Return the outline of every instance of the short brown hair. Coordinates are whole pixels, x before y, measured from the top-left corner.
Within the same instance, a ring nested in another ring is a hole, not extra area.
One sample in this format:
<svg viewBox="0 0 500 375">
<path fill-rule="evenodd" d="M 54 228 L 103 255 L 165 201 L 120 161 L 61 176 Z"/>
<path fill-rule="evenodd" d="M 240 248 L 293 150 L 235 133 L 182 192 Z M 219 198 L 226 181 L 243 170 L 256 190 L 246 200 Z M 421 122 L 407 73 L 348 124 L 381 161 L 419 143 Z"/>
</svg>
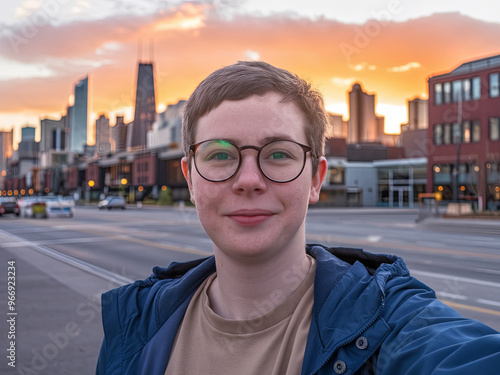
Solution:
<svg viewBox="0 0 500 375">
<path fill-rule="evenodd" d="M 269 92 L 276 92 L 283 95 L 283 102 L 292 102 L 304 113 L 307 124 L 305 130 L 306 135 L 311 151 L 313 163 L 313 172 L 315 173 L 318 163 L 318 158 L 324 154 L 325 139 L 329 134 L 330 130 L 329 119 L 324 107 L 323 97 L 318 91 L 312 88 L 308 82 L 294 74 L 261 61 L 239 61 L 238 63 L 224 67 L 212 73 L 199 84 L 187 102 L 183 116 L 182 127 L 183 148 L 185 155 L 189 156 L 189 146 L 195 142 L 195 138 L 197 123 L 200 118 L 219 106 L 223 101 L 230 100 L 235 101 L 245 99 L 253 95 L 263 95 Z"/>
</svg>

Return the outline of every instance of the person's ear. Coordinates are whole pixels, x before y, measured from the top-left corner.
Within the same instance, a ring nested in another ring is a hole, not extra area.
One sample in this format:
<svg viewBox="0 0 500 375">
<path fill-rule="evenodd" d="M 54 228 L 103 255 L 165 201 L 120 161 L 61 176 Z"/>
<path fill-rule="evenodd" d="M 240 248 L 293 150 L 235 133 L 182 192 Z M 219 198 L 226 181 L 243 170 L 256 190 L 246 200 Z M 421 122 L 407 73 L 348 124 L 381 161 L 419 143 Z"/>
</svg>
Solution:
<svg viewBox="0 0 500 375">
<path fill-rule="evenodd" d="M 312 176 L 312 180 L 309 198 L 309 203 L 312 204 L 316 203 L 319 199 L 321 187 L 326 174 L 328 168 L 326 159 L 324 157 L 320 157 L 318 161 L 318 165 L 316 173 Z"/>
<path fill-rule="evenodd" d="M 184 156 L 181 160 L 181 168 L 184 176 L 187 182 L 190 194 L 190 199 L 193 204 L 195 203 L 195 198 L 194 191 L 192 187 L 192 183 L 190 170 L 189 165 L 189 158 Z"/>
</svg>

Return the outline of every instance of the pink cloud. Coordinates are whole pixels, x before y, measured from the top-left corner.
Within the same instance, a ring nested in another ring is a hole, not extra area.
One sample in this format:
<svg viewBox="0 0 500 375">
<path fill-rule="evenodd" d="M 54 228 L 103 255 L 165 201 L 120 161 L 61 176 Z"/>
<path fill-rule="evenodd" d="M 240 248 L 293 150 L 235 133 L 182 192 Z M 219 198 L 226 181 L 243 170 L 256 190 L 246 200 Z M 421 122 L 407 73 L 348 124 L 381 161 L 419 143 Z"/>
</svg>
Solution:
<svg viewBox="0 0 500 375">
<path fill-rule="evenodd" d="M 243 59 L 248 59 L 248 50 L 273 64 L 290 70 L 311 80 L 325 95 L 325 99 L 346 102 L 345 90 L 332 82 L 333 77 L 360 80 L 368 91 L 377 93 L 379 102 L 400 102 L 426 91 L 426 80 L 429 75 L 449 70 L 466 60 L 500 53 L 491 46 L 496 46 L 496 36 L 500 34 L 500 24 L 482 22 L 456 13 L 440 14 L 404 22 L 381 22 L 373 20 L 363 25 L 352 25 L 326 19 L 312 20 L 305 18 L 239 16 L 230 20 L 223 20 L 199 6 L 146 17 L 121 16 L 93 22 L 81 22 L 58 26 L 45 26 L 15 50 L 6 36 L 0 39 L 0 50 L 3 56 L 13 61 L 46 64 L 53 72 L 52 77 L 9 80 L 0 81 L 0 112 L 31 110 L 43 112 L 62 112 L 74 83 L 88 73 L 92 73 L 93 89 L 93 107 L 96 112 L 107 112 L 125 104 L 132 105 L 136 73 L 138 40 L 142 37 L 144 48 L 143 59 L 149 55 L 147 46 L 149 38 L 154 38 L 154 53 L 158 103 L 171 103 L 188 96 L 200 81 L 213 70 Z M 377 68 L 354 71 L 349 67 L 364 64 Z M 397 72 L 389 71 L 393 67 L 403 67 L 411 65 L 412 69 Z M 22 36 L 22 29 L 9 30 Z"/>
</svg>

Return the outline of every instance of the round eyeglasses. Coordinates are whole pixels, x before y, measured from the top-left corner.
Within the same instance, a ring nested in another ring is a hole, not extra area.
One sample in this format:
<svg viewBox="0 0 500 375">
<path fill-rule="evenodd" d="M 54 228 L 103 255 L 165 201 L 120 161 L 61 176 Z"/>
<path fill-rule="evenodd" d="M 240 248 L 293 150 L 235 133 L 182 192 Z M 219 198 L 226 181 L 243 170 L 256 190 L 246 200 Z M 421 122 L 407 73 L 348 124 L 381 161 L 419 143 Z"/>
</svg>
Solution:
<svg viewBox="0 0 500 375">
<path fill-rule="evenodd" d="M 304 168 L 306 159 L 306 154 L 311 151 L 311 147 L 289 140 L 278 140 L 267 143 L 261 147 L 251 145 L 247 145 L 239 147 L 228 141 L 224 140 L 207 140 L 190 146 L 190 150 L 194 156 L 194 164 L 200 176 L 209 181 L 216 182 L 221 182 L 229 179 L 235 175 L 240 167 L 242 158 L 241 151 L 247 149 L 253 149 L 258 152 L 257 157 L 259 169 L 266 178 L 274 182 L 283 183 L 292 181 L 299 177 Z"/>
</svg>

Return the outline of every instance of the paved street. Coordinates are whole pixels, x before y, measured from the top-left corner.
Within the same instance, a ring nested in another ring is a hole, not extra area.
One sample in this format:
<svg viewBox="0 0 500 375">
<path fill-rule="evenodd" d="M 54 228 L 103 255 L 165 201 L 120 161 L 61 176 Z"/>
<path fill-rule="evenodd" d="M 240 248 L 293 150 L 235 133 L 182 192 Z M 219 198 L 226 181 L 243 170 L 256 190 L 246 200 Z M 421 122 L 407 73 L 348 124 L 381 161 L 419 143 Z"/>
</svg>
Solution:
<svg viewBox="0 0 500 375">
<path fill-rule="evenodd" d="M 211 244 L 201 227 L 194 210 L 190 208 L 130 208 L 124 211 L 100 211 L 93 207 L 77 207 L 73 219 L 24 219 L 6 216 L 0 218 L 0 259 L 5 281 L 8 270 L 8 262 L 14 262 L 16 279 L 15 315 L 9 315 L 7 302 L 2 308 L 5 317 L 15 316 L 15 335 L 16 369 L 9 368 L 7 358 L 0 365 L 0 374 L 93 374 L 102 337 L 99 304 L 99 293 L 121 284 L 150 275 L 152 267 L 212 254 Z M 307 219 L 307 242 L 361 248 L 371 252 L 391 253 L 404 257 L 412 274 L 435 289 L 441 299 L 464 315 L 477 319 L 500 330 L 500 221 L 437 219 L 416 222 L 417 213 L 413 210 L 363 209 L 316 209 L 312 208 Z M 7 334 L 13 325 L 4 320 L 1 328 L 2 348 L 9 348 Z M 2 287 L 0 294 L 1 301 L 7 301 L 7 287 Z"/>
</svg>

